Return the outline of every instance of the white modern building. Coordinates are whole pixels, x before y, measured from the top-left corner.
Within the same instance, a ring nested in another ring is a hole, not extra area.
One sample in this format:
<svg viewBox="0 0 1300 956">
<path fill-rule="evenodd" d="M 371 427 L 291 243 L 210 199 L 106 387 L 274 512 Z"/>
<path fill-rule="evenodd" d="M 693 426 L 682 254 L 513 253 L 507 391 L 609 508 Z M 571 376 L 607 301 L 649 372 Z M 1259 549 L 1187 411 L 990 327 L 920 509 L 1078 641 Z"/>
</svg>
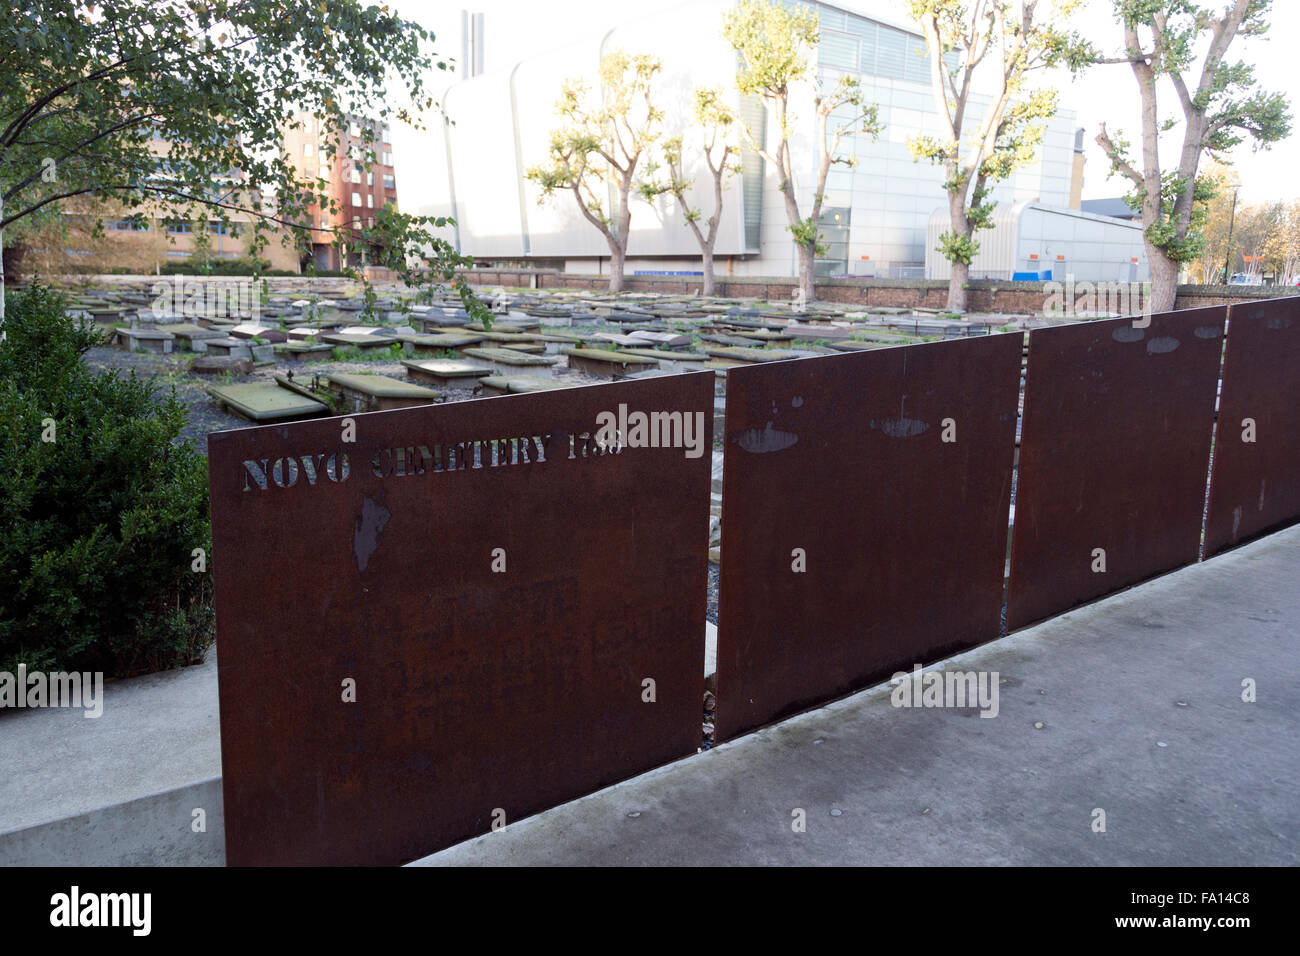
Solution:
<svg viewBox="0 0 1300 956">
<path fill-rule="evenodd" d="M 1015 278 L 1063 281 L 1069 275 L 1080 281 L 1143 282 L 1150 280 L 1142 223 L 1078 210 L 1025 201 L 998 205 L 992 215 L 992 228 L 979 233 L 980 249 L 971 263 L 971 278 Z M 931 215 L 928 228 L 925 266 L 927 278 L 949 279 L 952 265 L 936 250 L 940 235 L 950 227 L 947 209 L 936 209 Z"/>
<path fill-rule="evenodd" d="M 540 205 L 538 188 L 526 178 L 526 169 L 546 161 L 550 132 L 558 124 L 554 109 L 564 79 L 579 77 L 598 90 L 597 71 L 603 53 L 650 53 L 664 61 L 657 82 L 667 135 L 685 134 L 689 174 L 700 184 L 697 203 L 708 214 L 711 197 L 706 167 L 697 152 L 691 169 L 691 90 L 703 86 L 723 87 L 753 130 L 765 130 L 761 100 L 741 97 L 734 87 L 737 55 L 720 35 L 729 0 L 692 0 L 672 10 L 611 26 L 599 41 L 546 50 L 509 68 L 464 79 L 445 89 L 440 97 L 446 121 L 426 134 L 419 150 L 402 150 L 399 161 L 419 166 L 401 169 L 405 208 L 418 214 L 451 216 L 458 224 L 445 237 L 481 263 L 557 266 L 571 272 L 599 273 L 608 268 L 608 248 L 601 234 L 582 217 L 571 194 L 559 194 Z M 829 247 L 819 273 L 920 279 L 926 274 L 931 213 L 946 205 L 941 169 L 911 157 L 908 140 L 921 133 L 938 134 L 925 42 L 898 2 L 860 0 L 853 11 L 830 3 L 812 3 L 821 18 L 818 70 L 826 86 L 833 84 L 842 72 L 858 77 L 885 128 L 878 139 L 846 139 L 844 149 L 856 153 L 858 166 L 831 166 L 821 228 Z M 754 153 L 745 153 L 742 174 L 730 180 L 715 255 L 717 275 L 796 275 L 796 254 L 774 172 Z M 701 267 L 698 246 L 671 196 L 650 204 L 636 198 L 632 210 L 626 272 L 695 272 Z M 1075 165 L 1074 113 L 1062 110 L 1050 121 L 1036 161 L 996 187 L 994 201 L 1068 207 Z M 818 161 L 812 87 L 809 83 L 792 97 L 797 132 L 792 143 L 801 213 L 810 209 Z"/>
</svg>

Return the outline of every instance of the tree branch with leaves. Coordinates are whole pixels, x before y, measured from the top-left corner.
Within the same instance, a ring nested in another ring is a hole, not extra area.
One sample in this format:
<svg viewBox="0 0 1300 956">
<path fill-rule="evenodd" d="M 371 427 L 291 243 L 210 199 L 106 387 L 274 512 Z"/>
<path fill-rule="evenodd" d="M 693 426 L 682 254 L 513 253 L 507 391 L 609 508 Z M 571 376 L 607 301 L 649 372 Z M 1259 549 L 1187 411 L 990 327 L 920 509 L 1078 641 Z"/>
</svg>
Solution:
<svg viewBox="0 0 1300 956">
<path fill-rule="evenodd" d="M 283 135 L 302 111 L 322 122 L 322 140 L 332 138 L 351 121 L 403 121 L 419 127 L 421 113 L 436 106 L 424 87 L 429 70 L 448 67 L 431 51 L 432 34 L 380 7 L 344 0 L 321 3 L 298 0 L 46 0 L 32 10 L 0 20 L 0 48 L 6 52 L 0 79 L 0 247 L 7 229 L 55 221 L 65 200 L 96 201 L 113 216 L 159 215 L 166 223 L 215 218 L 228 227 L 232 208 L 253 215 L 252 255 L 264 250 L 273 233 L 301 247 L 318 234 L 340 242 L 336 229 L 307 226 L 307 211 L 312 204 L 337 212 L 320 179 L 302 180 L 284 150 Z M 431 217 L 376 217 L 374 240 L 394 248 L 408 248 L 418 232 L 424 260 L 388 260 L 408 283 L 470 264 L 444 240 L 433 237 Z M 459 275 L 452 282 L 468 308 L 488 314 Z M 3 273 L 0 269 L 0 321 L 3 316 Z"/>
</svg>

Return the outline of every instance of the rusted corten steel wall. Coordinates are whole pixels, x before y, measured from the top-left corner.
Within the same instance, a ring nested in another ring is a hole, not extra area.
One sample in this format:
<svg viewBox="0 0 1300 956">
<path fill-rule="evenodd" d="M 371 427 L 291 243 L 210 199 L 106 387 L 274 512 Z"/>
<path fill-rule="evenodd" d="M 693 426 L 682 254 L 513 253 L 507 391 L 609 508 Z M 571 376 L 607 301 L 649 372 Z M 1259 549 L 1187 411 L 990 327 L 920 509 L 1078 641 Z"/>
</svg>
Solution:
<svg viewBox="0 0 1300 956">
<path fill-rule="evenodd" d="M 400 864 L 690 753 L 699 748 L 714 374 L 703 373 L 353 416 L 356 442 L 343 442 L 343 418 L 224 432 L 209 437 L 227 855 L 229 864 Z M 606 455 L 579 436 L 595 433 L 600 412 L 618 412 L 621 403 L 630 412 L 679 411 L 703 431 L 699 448 L 629 447 Z"/>
<path fill-rule="evenodd" d="M 1013 630 L 1198 559 L 1226 310 L 1225 306 L 1152 315 L 1146 328 L 1142 317 L 1081 323 L 1030 332 L 1008 599 L 1007 628 Z"/>
<path fill-rule="evenodd" d="M 722 740 L 999 635 L 1023 336 L 1007 334 L 731 369 L 728 373 L 719 620 L 717 734 Z"/>
<path fill-rule="evenodd" d="M 1300 519 L 1300 296 L 1230 307 L 1220 409 L 1217 421 L 1204 554 L 1212 555 L 1259 534 Z"/>
</svg>

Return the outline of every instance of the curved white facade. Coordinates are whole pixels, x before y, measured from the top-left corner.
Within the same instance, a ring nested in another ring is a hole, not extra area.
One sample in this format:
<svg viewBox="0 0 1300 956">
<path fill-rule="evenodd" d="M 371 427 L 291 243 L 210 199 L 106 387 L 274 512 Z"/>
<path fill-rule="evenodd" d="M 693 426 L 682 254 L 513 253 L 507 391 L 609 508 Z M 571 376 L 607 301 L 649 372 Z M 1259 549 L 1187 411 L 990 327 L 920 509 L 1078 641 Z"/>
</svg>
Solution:
<svg viewBox="0 0 1300 956">
<path fill-rule="evenodd" d="M 734 87 L 736 55 L 721 35 L 722 19 L 732 0 L 697 0 L 670 11 L 612 26 L 598 41 L 545 51 L 504 71 L 481 75 L 449 87 L 441 97 L 448 124 L 424 135 L 418 149 L 398 150 L 399 162 L 418 160 L 419 168 L 400 170 L 408 208 L 420 214 L 453 216 L 459 224 L 445 234 L 464 252 L 484 261 L 559 260 L 571 271 L 600 272 L 609 251 L 601 234 L 582 217 L 571 194 L 559 194 L 539 206 L 539 190 L 524 177 L 527 168 L 545 161 L 551 129 L 558 123 L 553 108 L 565 78 L 581 77 L 595 89 L 600 56 L 613 49 L 652 54 L 664 61 L 656 100 L 666 113 L 665 136 L 684 134 L 696 182 L 695 205 L 711 212 L 711 185 L 699 150 L 691 151 L 691 91 L 700 86 L 722 86 L 734 105 L 756 117 L 756 103 L 744 103 Z M 862 3 L 869 16 L 818 3 L 822 34 L 819 62 L 824 84 L 831 85 L 842 71 L 859 76 L 869 101 L 877 103 L 884 131 L 878 140 L 846 141 L 843 149 L 857 154 L 857 169 L 833 165 L 827 184 L 823 223 L 830 251 L 819 272 L 920 278 L 927 262 L 927 224 L 932 211 L 947 204 L 938 167 L 913 161 L 906 142 L 912 135 L 939 132 L 922 41 L 915 27 L 898 21 L 894 3 Z M 795 275 L 796 257 L 774 171 L 751 157 L 744 175 L 729 180 L 715 256 L 718 274 Z M 633 198 L 627 271 L 698 271 L 700 249 L 671 196 L 651 204 Z M 1055 207 L 1068 205 L 1073 154 L 1073 113 L 1061 112 L 1049 123 L 1038 160 L 995 188 L 994 199 L 1001 202 L 1036 200 Z M 796 187 L 803 215 L 809 211 L 818 161 L 811 84 L 794 92 Z"/>
</svg>

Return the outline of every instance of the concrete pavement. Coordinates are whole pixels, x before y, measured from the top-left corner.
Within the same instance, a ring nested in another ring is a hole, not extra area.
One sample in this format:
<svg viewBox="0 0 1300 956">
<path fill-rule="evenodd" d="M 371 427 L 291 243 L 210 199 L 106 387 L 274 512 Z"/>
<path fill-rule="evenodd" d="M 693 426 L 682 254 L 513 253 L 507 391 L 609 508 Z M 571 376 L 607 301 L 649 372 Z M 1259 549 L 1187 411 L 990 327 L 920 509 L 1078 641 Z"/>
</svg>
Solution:
<svg viewBox="0 0 1300 956">
<path fill-rule="evenodd" d="M 904 709 L 891 706 L 889 685 L 880 686 L 427 857 L 418 865 L 822 865 L 1296 865 L 1300 860 L 1300 526 L 1216 557 L 943 662 L 944 670 L 999 672 L 999 715 L 987 720 L 972 709 Z M 1245 679 L 1255 681 L 1257 701 L 1242 701 Z M 1095 832 L 1099 809 L 1105 813 L 1105 832 Z M 800 809 L 807 829 L 794 832 Z"/>
</svg>

